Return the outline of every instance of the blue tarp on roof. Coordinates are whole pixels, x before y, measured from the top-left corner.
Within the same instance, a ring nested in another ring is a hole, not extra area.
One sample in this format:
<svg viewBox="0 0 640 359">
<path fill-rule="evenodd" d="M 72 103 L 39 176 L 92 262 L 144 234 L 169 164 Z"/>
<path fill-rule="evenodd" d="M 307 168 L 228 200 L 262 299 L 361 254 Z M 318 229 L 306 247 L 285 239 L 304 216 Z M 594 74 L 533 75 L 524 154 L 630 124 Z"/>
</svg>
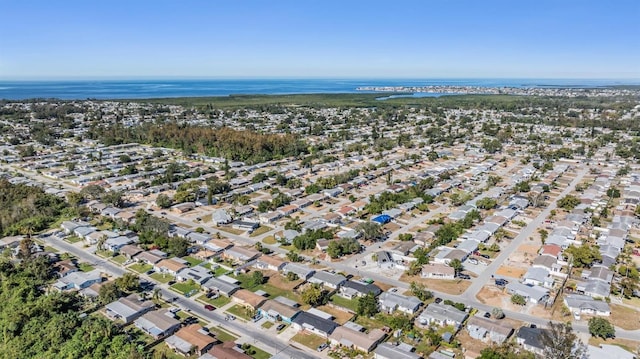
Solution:
<svg viewBox="0 0 640 359">
<path fill-rule="evenodd" d="M 382 224 L 385 224 L 391 221 L 391 217 L 388 215 L 380 215 L 378 216 L 374 217 L 373 216 L 372 221 L 375 222 Z"/>
</svg>

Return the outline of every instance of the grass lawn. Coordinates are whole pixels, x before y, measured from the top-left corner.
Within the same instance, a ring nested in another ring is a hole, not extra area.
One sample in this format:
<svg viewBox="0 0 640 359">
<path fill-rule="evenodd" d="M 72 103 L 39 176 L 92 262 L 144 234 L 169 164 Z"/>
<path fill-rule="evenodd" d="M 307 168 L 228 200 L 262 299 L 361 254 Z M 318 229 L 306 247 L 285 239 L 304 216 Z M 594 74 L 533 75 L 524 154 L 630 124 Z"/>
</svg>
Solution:
<svg viewBox="0 0 640 359">
<path fill-rule="evenodd" d="M 270 245 L 276 244 L 277 242 L 274 236 L 267 236 L 261 241 L 264 243 Z"/>
<path fill-rule="evenodd" d="M 140 263 L 136 263 L 131 265 L 127 268 L 129 268 L 136 272 L 140 273 L 144 273 L 152 269 L 154 267 L 153 266 L 149 264 Z"/>
<path fill-rule="evenodd" d="M 255 237 L 261 235 L 270 231 L 274 229 L 273 228 L 268 226 L 260 226 L 250 234 L 250 237 Z"/>
<path fill-rule="evenodd" d="M 122 255 L 120 255 L 113 257 L 112 260 L 117 263 L 122 265 L 123 263 L 127 261 L 127 259 L 126 257 Z"/>
<path fill-rule="evenodd" d="M 113 253 L 109 251 L 103 250 L 96 250 L 95 253 L 97 255 L 104 258 L 111 258 Z"/>
<path fill-rule="evenodd" d="M 180 282 L 171 286 L 171 289 L 172 288 L 184 294 L 185 294 L 192 291 L 196 291 L 196 292 L 200 290 L 200 286 L 196 284 L 190 284 L 187 282 Z"/>
<path fill-rule="evenodd" d="M 626 307 L 618 305 L 614 304 L 610 305 L 611 309 L 611 315 L 609 321 L 613 324 L 627 330 L 635 330 L 640 328 L 640 324 L 638 321 L 639 312 L 631 308 Z"/>
<path fill-rule="evenodd" d="M 165 344 L 163 340 L 157 345 L 152 348 L 152 349 L 154 353 L 154 357 L 170 359 L 198 358 L 196 357 L 198 356 L 191 356 L 185 357 L 180 355 L 176 353 Z"/>
<path fill-rule="evenodd" d="M 216 338 L 223 342 L 226 341 L 234 341 L 238 339 L 239 338 L 235 336 L 230 333 L 219 327 L 212 327 L 211 330 L 215 334 Z"/>
<path fill-rule="evenodd" d="M 251 321 L 251 317 L 247 314 L 246 308 L 241 305 L 237 304 L 227 309 L 227 313 L 235 315 L 236 317 L 241 318 L 247 321 Z"/>
<path fill-rule="evenodd" d="M 300 297 L 292 291 L 287 289 L 276 287 L 268 283 L 253 288 L 253 291 L 262 290 L 268 293 L 271 300 L 279 296 L 285 297 L 300 303 L 301 301 Z"/>
<path fill-rule="evenodd" d="M 214 276 L 216 277 L 220 276 L 229 272 L 229 270 L 225 268 L 221 267 L 217 267 L 213 272 Z"/>
<path fill-rule="evenodd" d="M 249 349 L 248 348 L 247 353 L 251 353 L 253 354 L 249 354 L 252 358 L 257 359 L 267 359 L 273 357 L 268 353 L 266 352 L 261 349 L 251 345 Z"/>
<path fill-rule="evenodd" d="M 89 264 L 88 263 L 80 262 L 78 265 L 80 271 L 84 272 L 88 272 L 94 270 L 95 268 Z"/>
<path fill-rule="evenodd" d="M 377 328 L 381 328 L 385 326 L 385 323 L 383 323 L 374 318 L 375 319 L 370 319 L 369 317 L 363 316 L 357 316 L 354 322 L 361 325 L 369 330 Z"/>
<path fill-rule="evenodd" d="M 229 298 L 221 295 L 217 298 L 213 299 L 207 298 L 206 295 L 201 295 L 203 296 L 198 297 L 198 300 L 205 302 L 212 305 L 217 308 L 223 307 L 223 306 L 227 304 L 232 300 Z"/>
<path fill-rule="evenodd" d="M 150 277 L 159 282 L 163 283 L 167 283 L 172 280 L 174 280 L 174 277 L 171 275 L 169 274 L 155 273 L 150 276 Z"/>
<path fill-rule="evenodd" d="M 82 241 L 82 239 L 76 236 L 69 236 L 65 238 L 64 237 L 64 241 L 71 243 L 76 243 Z"/>
<path fill-rule="evenodd" d="M 281 245 L 280 248 L 286 251 L 295 250 L 295 247 L 291 244 L 289 245 Z"/>
<path fill-rule="evenodd" d="M 49 246 L 45 246 L 44 249 L 45 251 L 53 253 L 58 253 L 58 250 L 54 248 Z"/>
<path fill-rule="evenodd" d="M 270 321 L 267 321 L 262 324 L 262 326 L 263 328 L 268 329 L 274 326 L 274 323 Z"/>
<path fill-rule="evenodd" d="M 190 266 L 194 266 L 198 265 L 203 262 L 202 260 L 198 259 L 195 258 L 190 256 L 187 256 L 182 258 L 187 261 L 190 265 Z"/>
<path fill-rule="evenodd" d="M 206 222 L 211 222 L 212 218 L 212 215 L 210 214 L 208 214 L 201 217 L 202 218 L 202 222 L 208 223 Z"/>
<path fill-rule="evenodd" d="M 357 311 L 358 304 L 358 300 L 357 299 L 353 300 L 347 299 L 337 295 L 335 295 L 330 298 L 330 301 L 337 305 L 341 306 L 345 308 L 350 309 L 354 311 Z"/>
<path fill-rule="evenodd" d="M 311 349 L 316 350 L 318 346 L 322 344 L 327 342 L 326 338 L 321 337 L 307 332 L 300 332 L 291 338 L 291 340 L 301 344 Z"/>
<path fill-rule="evenodd" d="M 217 227 L 217 229 L 218 229 L 225 232 L 237 235 L 240 235 L 245 232 L 244 231 L 236 229 L 229 227 Z"/>
</svg>

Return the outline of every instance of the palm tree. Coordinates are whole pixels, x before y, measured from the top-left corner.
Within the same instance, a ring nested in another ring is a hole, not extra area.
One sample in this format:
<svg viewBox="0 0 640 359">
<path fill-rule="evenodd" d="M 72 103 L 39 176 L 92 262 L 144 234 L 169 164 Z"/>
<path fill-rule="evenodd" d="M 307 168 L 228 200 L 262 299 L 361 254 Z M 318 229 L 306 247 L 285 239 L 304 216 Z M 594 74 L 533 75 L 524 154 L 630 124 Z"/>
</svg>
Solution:
<svg viewBox="0 0 640 359">
<path fill-rule="evenodd" d="M 155 288 L 153 292 L 152 299 L 155 301 L 159 301 L 162 297 L 162 293 L 160 289 L 161 288 Z"/>
</svg>

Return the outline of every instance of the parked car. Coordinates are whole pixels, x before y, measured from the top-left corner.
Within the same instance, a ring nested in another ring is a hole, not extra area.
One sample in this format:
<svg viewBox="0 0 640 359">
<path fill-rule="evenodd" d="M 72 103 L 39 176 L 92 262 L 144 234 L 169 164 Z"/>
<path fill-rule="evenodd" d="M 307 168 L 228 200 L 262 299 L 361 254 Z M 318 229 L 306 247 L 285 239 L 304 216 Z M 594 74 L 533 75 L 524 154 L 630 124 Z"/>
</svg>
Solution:
<svg viewBox="0 0 640 359">
<path fill-rule="evenodd" d="M 279 324 L 276 328 L 277 331 L 279 331 L 283 330 L 286 326 L 285 324 Z"/>
<path fill-rule="evenodd" d="M 259 314 L 255 316 L 252 319 L 253 322 L 257 322 L 263 318 L 263 316 Z"/>
<path fill-rule="evenodd" d="M 486 259 L 490 259 L 490 256 L 486 254 L 480 254 L 480 256 Z"/>
<path fill-rule="evenodd" d="M 172 280 L 167 283 L 167 284 L 171 286 L 172 285 L 176 283 L 176 281 L 174 280 Z"/>
<path fill-rule="evenodd" d="M 211 311 L 215 310 L 215 307 L 209 304 L 205 304 L 207 305 L 204 305 L 204 308 L 209 311 Z"/>
<path fill-rule="evenodd" d="M 487 312 L 483 315 L 485 318 L 491 318 L 491 313 Z"/>
<path fill-rule="evenodd" d="M 467 274 L 459 274 L 458 277 L 462 279 L 469 280 L 472 278 Z"/>
<path fill-rule="evenodd" d="M 320 352 L 327 348 L 328 346 L 328 344 L 326 343 L 324 343 L 322 344 L 317 347 L 317 351 Z"/>
<path fill-rule="evenodd" d="M 156 272 L 154 270 L 150 270 L 148 271 L 144 274 L 149 275 L 150 275 Z"/>
<path fill-rule="evenodd" d="M 441 303 L 442 302 L 442 298 L 436 297 L 438 298 L 435 298 L 434 302 L 437 304 Z"/>
<path fill-rule="evenodd" d="M 189 325 L 191 324 L 198 323 L 198 319 L 192 316 L 191 316 L 184 319 L 183 322 L 185 325 Z"/>
</svg>

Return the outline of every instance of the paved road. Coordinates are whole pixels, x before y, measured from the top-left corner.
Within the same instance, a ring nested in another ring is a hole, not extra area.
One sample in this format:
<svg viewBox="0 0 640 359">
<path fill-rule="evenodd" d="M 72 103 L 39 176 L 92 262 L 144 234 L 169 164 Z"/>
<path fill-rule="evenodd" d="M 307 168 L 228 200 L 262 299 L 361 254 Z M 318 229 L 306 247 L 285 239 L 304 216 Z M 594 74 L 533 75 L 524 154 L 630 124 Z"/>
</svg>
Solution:
<svg viewBox="0 0 640 359">
<path fill-rule="evenodd" d="M 552 210 L 556 209 L 556 201 L 554 201 L 524 228 L 520 232 L 511 242 L 507 247 L 502 249 L 499 256 L 494 259 L 477 278 L 474 279 L 472 283 L 461 296 L 466 299 L 475 299 L 477 294 L 482 288 L 495 274 L 497 270 L 508 257 L 526 240 L 541 226 Z M 588 173 L 588 169 L 585 168 L 578 172 L 574 180 L 559 194 L 558 199 L 568 194 L 581 182 L 584 176 Z"/>
<path fill-rule="evenodd" d="M 239 321 L 225 321 L 223 315 L 205 310 L 202 304 L 197 302 L 192 298 L 187 298 L 169 289 L 167 285 L 156 282 L 156 286 L 160 288 L 163 298 L 179 297 L 174 303 L 183 309 L 203 318 L 214 325 L 238 334 L 249 337 L 255 340 L 257 345 L 265 349 L 272 354 L 277 354 L 281 358 L 300 358 L 307 359 L 318 358 L 319 356 L 291 347 L 290 345 L 252 325 L 252 323 L 246 323 Z M 92 264 L 95 268 L 112 275 L 120 276 L 127 272 L 127 270 L 116 264 L 62 240 L 52 240 L 47 238 L 46 243 L 53 247 L 69 253 L 75 256 L 81 260 Z M 156 281 L 143 274 L 140 276 L 152 282 Z"/>
</svg>

